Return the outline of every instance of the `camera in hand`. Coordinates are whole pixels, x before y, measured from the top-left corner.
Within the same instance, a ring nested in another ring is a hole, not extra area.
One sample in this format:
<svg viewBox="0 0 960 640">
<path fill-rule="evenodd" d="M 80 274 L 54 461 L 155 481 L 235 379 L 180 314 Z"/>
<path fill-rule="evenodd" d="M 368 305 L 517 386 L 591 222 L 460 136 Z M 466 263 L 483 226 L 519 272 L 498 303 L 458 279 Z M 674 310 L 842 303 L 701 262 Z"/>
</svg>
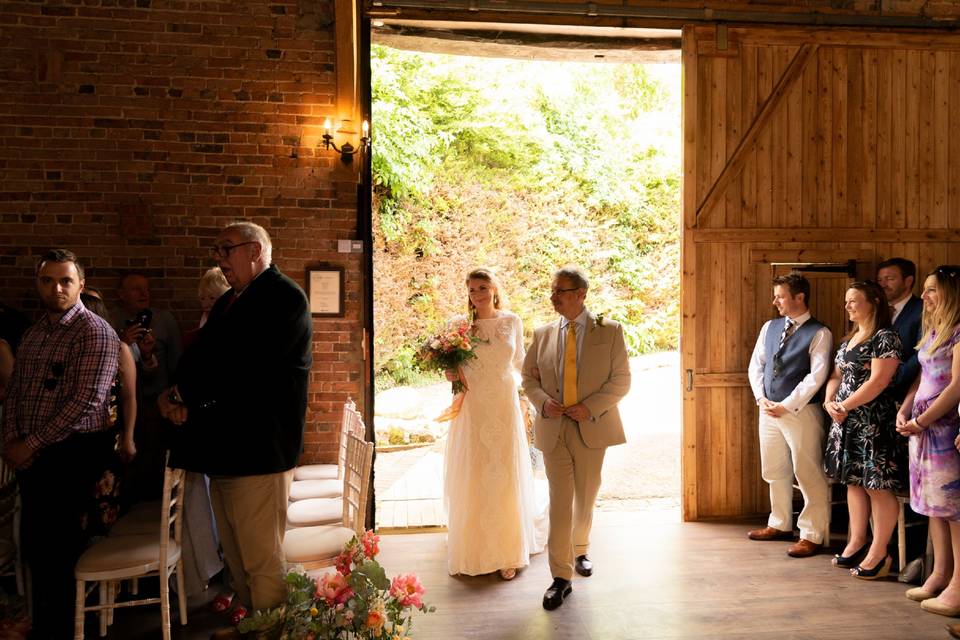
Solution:
<svg viewBox="0 0 960 640">
<path fill-rule="evenodd" d="M 149 329 L 153 315 L 152 310 L 148 308 L 149 309 L 144 309 L 138 312 L 135 317 L 127 320 L 127 326 L 139 325 L 142 328 Z"/>
</svg>

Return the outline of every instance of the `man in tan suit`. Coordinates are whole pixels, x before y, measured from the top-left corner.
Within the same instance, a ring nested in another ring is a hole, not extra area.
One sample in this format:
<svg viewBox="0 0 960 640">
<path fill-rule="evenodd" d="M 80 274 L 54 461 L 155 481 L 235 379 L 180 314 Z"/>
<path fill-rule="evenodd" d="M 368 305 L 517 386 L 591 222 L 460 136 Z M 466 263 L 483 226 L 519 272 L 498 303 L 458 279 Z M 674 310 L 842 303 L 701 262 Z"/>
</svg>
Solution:
<svg viewBox="0 0 960 640">
<path fill-rule="evenodd" d="M 543 452 L 550 489 L 550 532 L 548 540 L 549 561 L 554 581 L 544 594 L 543 607 L 549 610 L 556 609 L 572 591 L 571 581 L 574 568 L 582 576 L 590 576 L 594 567 L 587 556 L 594 504 L 600 487 L 602 464 L 606 447 L 624 443 L 625 438 L 617 404 L 629 391 L 631 375 L 622 329 L 618 323 L 595 316 L 586 309 L 584 303 L 588 288 L 586 276 L 577 268 L 567 267 L 556 272 L 551 289 L 551 302 L 561 318 L 535 330 L 532 344 L 527 352 L 522 372 L 524 390 L 539 412 L 535 425 L 535 445 Z"/>
</svg>

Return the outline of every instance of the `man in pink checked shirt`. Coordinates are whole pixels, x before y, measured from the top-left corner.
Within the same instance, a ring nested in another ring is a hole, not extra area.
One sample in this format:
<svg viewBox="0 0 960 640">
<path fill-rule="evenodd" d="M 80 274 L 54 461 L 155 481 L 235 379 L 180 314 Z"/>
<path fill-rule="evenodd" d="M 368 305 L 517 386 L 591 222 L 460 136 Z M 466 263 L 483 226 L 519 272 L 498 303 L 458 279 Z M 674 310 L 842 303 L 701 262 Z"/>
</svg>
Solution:
<svg viewBox="0 0 960 640">
<path fill-rule="evenodd" d="M 37 286 L 46 314 L 23 335 L 3 410 L 2 437 L 4 461 L 16 469 L 22 504 L 22 551 L 33 577 L 33 638 L 71 638 L 75 597 L 74 566 L 85 546 L 82 518 L 91 490 L 103 467 L 99 464 L 113 451 L 113 434 L 109 429 L 109 394 L 118 368 L 119 338 L 107 322 L 85 308 L 78 298 L 84 286 L 84 271 L 73 253 L 59 248 L 45 253 L 37 267 Z"/>
</svg>

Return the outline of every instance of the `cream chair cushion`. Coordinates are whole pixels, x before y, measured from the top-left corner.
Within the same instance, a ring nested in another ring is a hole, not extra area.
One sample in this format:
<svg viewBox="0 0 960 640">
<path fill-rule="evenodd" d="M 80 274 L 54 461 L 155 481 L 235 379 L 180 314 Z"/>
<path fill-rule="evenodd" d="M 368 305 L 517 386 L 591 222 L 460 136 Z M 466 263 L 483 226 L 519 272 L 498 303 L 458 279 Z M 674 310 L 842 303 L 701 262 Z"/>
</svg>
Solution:
<svg viewBox="0 0 960 640">
<path fill-rule="evenodd" d="M 294 481 L 305 480 L 336 480 L 339 478 L 338 471 L 338 465 L 334 464 L 314 464 L 310 465 L 297 466 L 294 471 Z"/>
<path fill-rule="evenodd" d="M 285 559 L 288 564 L 307 563 L 334 557 L 340 553 L 344 545 L 352 539 L 355 534 L 353 530 L 339 526 L 316 526 L 292 529 L 286 532 L 283 547 L 285 555 Z"/>
<path fill-rule="evenodd" d="M 341 496 L 343 491 L 343 480 L 327 479 L 325 480 L 305 480 L 293 481 L 290 486 L 289 501 L 295 501 L 314 498 L 330 498 Z"/>
<path fill-rule="evenodd" d="M 338 524 L 342 523 L 343 503 L 342 498 L 315 498 L 297 501 L 290 504 L 287 511 L 287 524 L 291 527 L 297 527 Z"/>
<path fill-rule="evenodd" d="M 159 554 L 158 535 L 154 534 L 107 537 L 90 547 L 78 560 L 75 571 L 78 577 L 107 572 L 115 572 L 128 569 L 134 574 L 138 575 L 157 568 L 159 564 Z M 171 538 L 168 548 L 169 563 L 174 564 L 180 556 L 180 547 Z M 154 528 L 159 529 L 159 519 Z"/>
</svg>

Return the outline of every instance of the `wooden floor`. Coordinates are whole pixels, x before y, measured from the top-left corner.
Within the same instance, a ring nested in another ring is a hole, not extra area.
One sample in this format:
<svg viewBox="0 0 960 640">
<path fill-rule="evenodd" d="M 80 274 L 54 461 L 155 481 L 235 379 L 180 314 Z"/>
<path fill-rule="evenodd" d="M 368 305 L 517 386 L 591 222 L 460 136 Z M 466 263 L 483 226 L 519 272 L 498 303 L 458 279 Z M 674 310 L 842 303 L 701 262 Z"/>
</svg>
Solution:
<svg viewBox="0 0 960 640">
<path fill-rule="evenodd" d="M 925 612 L 903 596 L 906 587 L 894 580 L 871 582 L 854 579 L 846 572 L 832 567 L 828 555 L 796 560 L 785 555 L 788 542 L 750 542 L 745 536 L 748 524 L 678 523 L 675 514 L 601 512 L 596 515 L 592 554 L 597 569 L 591 578 L 575 578 L 573 594 L 559 610 L 548 613 L 541 608 L 542 593 L 551 580 L 544 553 L 511 583 L 494 576 L 455 579 L 446 575 L 445 535 L 423 534 L 384 537 L 382 561 L 389 574 L 416 570 L 427 587 L 427 600 L 438 607 L 437 613 L 416 617 L 413 636 L 416 640 L 458 638 L 518 640 L 528 638 L 611 640 L 685 638 L 760 640 L 764 638 L 825 640 L 834 639 L 904 639 L 947 638 L 943 625 L 954 620 Z"/>
<path fill-rule="evenodd" d="M 676 512 L 627 512 L 606 511 L 596 513 L 592 554 L 596 566 L 593 578 L 575 578 L 573 594 L 559 610 L 548 613 L 541 608 L 542 593 L 550 581 L 545 553 L 534 557 L 531 565 L 510 583 L 491 576 L 453 578 L 446 574 L 446 534 L 383 535 L 380 559 L 389 576 L 416 571 L 427 588 L 426 601 L 438 607 L 437 613 L 415 616 L 413 640 L 483 639 L 487 640 L 562 639 L 616 640 L 641 639 L 801 640 L 860 639 L 918 640 L 947 638 L 944 625 L 955 620 L 927 613 L 903 596 L 906 587 L 892 579 L 876 582 L 860 581 L 831 566 L 828 555 L 796 560 L 785 555 L 788 542 L 750 542 L 744 535 L 751 524 L 679 523 Z M 149 607 L 118 612 L 110 638 L 158 638 L 159 609 Z M 174 623 L 174 638 L 196 640 L 207 638 L 217 618 L 200 612 L 185 629 Z"/>
</svg>

